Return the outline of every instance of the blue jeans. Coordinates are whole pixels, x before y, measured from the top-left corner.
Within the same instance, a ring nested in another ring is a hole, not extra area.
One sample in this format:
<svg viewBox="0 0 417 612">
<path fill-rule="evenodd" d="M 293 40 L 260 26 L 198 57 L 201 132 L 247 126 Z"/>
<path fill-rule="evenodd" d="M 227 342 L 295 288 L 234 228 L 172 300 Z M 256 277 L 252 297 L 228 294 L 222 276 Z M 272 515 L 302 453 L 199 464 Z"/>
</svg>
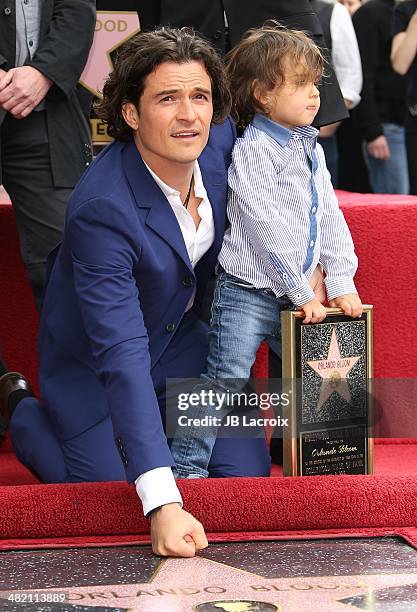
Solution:
<svg viewBox="0 0 417 612">
<path fill-rule="evenodd" d="M 366 142 L 363 145 L 364 156 L 368 169 L 370 182 L 374 193 L 389 194 L 409 194 L 409 180 L 407 158 L 405 139 L 405 130 L 403 126 L 391 123 L 383 123 L 384 134 L 388 142 L 391 157 L 387 160 L 376 159 L 368 154 Z"/>
<path fill-rule="evenodd" d="M 209 336 L 209 349 L 206 372 L 201 376 L 201 383 L 194 391 L 211 389 L 222 392 L 229 390 L 235 392 L 242 391 L 250 377 L 251 368 L 255 360 L 257 351 L 263 339 L 269 341 L 274 345 L 274 350 L 280 352 L 280 338 L 281 334 L 280 311 L 294 306 L 286 296 L 277 299 L 270 289 L 256 289 L 249 284 L 222 271 L 217 278 L 212 308 L 212 315 Z M 171 451 L 177 466 L 176 475 L 180 477 L 207 477 L 210 458 L 217 436 L 229 436 L 225 422 L 220 425 L 208 424 L 202 432 L 199 426 L 190 425 L 180 433 L 178 427 L 171 446 Z M 210 413 L 216 417 L 219 421 L 229 414 L 242 413 L 241 409 L 228 405 L 208 411 L 207 406 L 200 403 L 196 406 L 190 406 L 186 416 L 191 419 L 202 419 Z M 262 436 L 266 435 L 260 427 L 255 435 Z M 251 416 L 256 416 L 258 410 L 252 410 Z"/>
</svg>

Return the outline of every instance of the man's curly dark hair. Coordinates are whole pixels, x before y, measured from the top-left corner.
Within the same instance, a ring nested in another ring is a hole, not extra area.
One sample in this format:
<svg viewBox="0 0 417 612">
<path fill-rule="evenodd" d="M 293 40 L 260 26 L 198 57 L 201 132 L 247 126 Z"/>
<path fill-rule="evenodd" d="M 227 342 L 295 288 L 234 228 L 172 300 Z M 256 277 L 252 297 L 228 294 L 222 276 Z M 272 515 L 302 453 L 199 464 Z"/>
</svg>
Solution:
<svg viewBox="0 0 417 612">
<path fill-rule="evenodd" d="M 213 123 L 221 123 L 229 114 L 231 106 L 231 98 L 226 75 L 222 60 L 213 47 L 190 28 L 178 29 L 166 28 L 140 33 L 124 44 L 117 57 L 114 69 L 109 76 L 103 88 L 103 98 L 95 106 L 96 113 L 107 125 L 108 134 L 117 140 L 126 141 L 133 131 L 126 123 L 122 114 L 122 106 L 128 102 L 134 103 L 140 114 L 140 99 L 144 91 L 146 79 L 159 65 L 165 62 L 174 62 L 180 64 L 194 61 L 201 62 L 204 66 L 211 81 L 213 105 Z"/>
</svg>

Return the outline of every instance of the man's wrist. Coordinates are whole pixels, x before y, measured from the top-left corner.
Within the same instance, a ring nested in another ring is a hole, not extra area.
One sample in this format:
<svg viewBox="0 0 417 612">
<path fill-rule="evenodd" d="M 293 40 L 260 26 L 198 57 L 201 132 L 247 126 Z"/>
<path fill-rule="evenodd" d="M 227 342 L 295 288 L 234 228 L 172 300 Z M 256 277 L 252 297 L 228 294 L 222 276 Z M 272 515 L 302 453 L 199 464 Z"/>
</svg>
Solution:
<svg viewBox="0 0 417 612">
<path fill-rule="evenodd" d="M 163 507 L 162 505 L 154 508 L 147 513 L 145 518 L 150 519 L 151 519 L 152 516 Z"/>
<path fill-rule="evenodd" d="M 142 502 L 144 515 L 148 516 L 151 511 L 155 508 L 178 502 L 182 506 L 182 498 L 173 475 L 171 467 L 159 467 L 148 471 L 142 474 L 135 480 L 136 490 Z"/>
<path fill-rule="evenodd" d="M 154 514 L 155 514 L 163 508 L 167 506 L 171 506 L 176 505 L 182 508 L 182 504 L 178 502 L 172 502 L 170 503 L 164 504 L 156 507 L 151 510 L 146 514 L 146 518 L 149 519 L 151 519 Z"/>
</svg>

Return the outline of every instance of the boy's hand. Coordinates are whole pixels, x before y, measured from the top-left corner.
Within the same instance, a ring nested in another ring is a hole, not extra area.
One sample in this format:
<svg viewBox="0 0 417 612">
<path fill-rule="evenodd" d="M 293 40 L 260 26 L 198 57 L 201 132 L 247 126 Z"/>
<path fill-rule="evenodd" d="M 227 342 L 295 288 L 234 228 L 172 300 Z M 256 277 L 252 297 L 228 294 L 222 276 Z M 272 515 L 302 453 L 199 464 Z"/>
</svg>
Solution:
<svg viewBox="0 0 417 612">
<path fill-rule="evenodd" d="M 318 323 L 325 319 L 326 315 L 326 309 L 317 298 L 313 299 L 300 307 L 304 312 L 305 316 L 302 323 Z"/>
<path fill-rule="evenodd" d="M 170 503 L 163 506 L 152 514 L 151 521 L 152 550 L 155 554 L 164 556 L 187 557 L 194 557 L 198 551 L 208 546 L 208 544 L 202 524 L 198 521 L 190 514 L 184 510 L 176 503 Z"/>
<path fill-rule="evenodd" d="M 362 302 L 357 294 L 347 294 L 338 297 L 329 301 L 329 305 L 332 307 L 337 307 L 342 308 L 343 312 L 348 316 L 355 317 L 361 317 L 363 310 Z"/>
<path fill-rule="evenodd" d="M 321 267 L 322 266 L 318 265 L 315 270 L 310 281 L 310 285 L 313 290 L 315 294 L 315 298 L 323 304 L 326 300 L 326 293 L 324 279 Z"/>
</svg>

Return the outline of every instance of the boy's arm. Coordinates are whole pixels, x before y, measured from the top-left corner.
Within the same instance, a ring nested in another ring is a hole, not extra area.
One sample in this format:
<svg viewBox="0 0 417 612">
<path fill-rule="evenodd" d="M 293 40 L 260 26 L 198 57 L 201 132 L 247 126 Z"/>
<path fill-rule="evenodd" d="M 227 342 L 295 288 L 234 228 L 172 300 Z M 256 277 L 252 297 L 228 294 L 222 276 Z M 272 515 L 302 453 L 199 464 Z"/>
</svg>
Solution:
<svg viewBox="0 0 417 612">
<path fill-rule="evenodd" d="M 229 170 L 229 207 L 237 207 L 250 242 L 265 266 L 268 276 L 280 285 L 287 296 L 297 305 L 302 305 L 314 299 L 315 294 L 302 270 L 303 255 L 301 246 L 296 240 L 284 214 L 276 179 L 277 171 L 268 152 L 259 143 L 250 143 L 242 146 L 236 145 L 233 154 L 233 161 Z"/>
<path fill-rule="evenodd" d="M 320 261 L 326 273 L 325 281 L 328 299 L 331 300 L 340 296 L 357 293 L 353 278 L 356 272 L 358 261 L 354 251 L 354 244 L 348 227 L 342 212 L 339 207 L 338 202 L 331 183 L 330 176 L 325 164 L 323 151 L 318 144 L 317 151 L 319 161 L 323 174 L 323 201 L 324 211 L 321 223 L 321 250 Z"/>
</svg>

